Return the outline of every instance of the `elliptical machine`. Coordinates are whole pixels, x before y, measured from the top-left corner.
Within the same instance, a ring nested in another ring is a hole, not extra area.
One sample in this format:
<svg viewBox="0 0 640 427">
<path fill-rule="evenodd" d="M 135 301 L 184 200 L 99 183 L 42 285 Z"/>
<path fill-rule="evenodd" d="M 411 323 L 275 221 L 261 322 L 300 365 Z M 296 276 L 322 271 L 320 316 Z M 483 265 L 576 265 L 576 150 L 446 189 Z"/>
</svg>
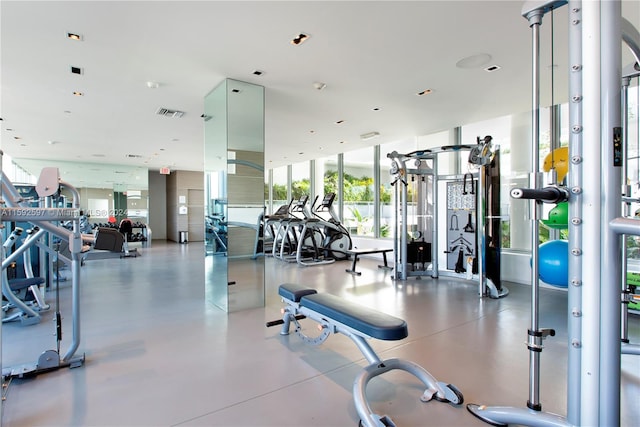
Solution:
<svg viewBox="0 0 640 427">
<path fill-rule="evenodd" d="M 305 213 L 305 219 L 301 230 L 296 253 L 296 260 L 298 264 L 305 266 L 312 266 L 332 263 L 336 261 L 349 259 L 347 252 L 352 246 L 351 238 L 347 230 L 342 226 L 336 213 L 332 206 L 335 197 L 335 193 L 326 194 L 322 201 L 316 206 L 317 196 L 310 211 Z M 319 213 L 328 213 L 330 218 L 325 218 Z"/>
<path fill-rule="evenodd" d="M 274 242 L 272 250 L 273 257 L 287 262 L 296 262 L 296 251 L 299 245 L 299 237 L 296 232 L 297 226 L 301 224 L 304 219 L 310 216 L 307 212 L 308 208 L 306 207 L 309 197 L 308 195 L 303 195 L 297 200 L 292 200 L 289 206 L 287 216 L 282 218 L 278 219 L 278 226 L 274 235 Z"/>
<path fill-rule="evenodd" d="M 334 193 L 328 193 L 323 199 L 319 205 L 312 211 L 314 215 L 324 222 L 324 235 L 323 248 L 325 253 L 325 257 L 330 257 L 338 261 L 345 260 L 349 258 L 347 251 L 352 249 L 352 241 L 348 230 L 342 225 L 336 212 L 333 206 L 336 194 Z M 323 218 L 319 213 L 328 213 L 329 218 Z"/>
</svg>

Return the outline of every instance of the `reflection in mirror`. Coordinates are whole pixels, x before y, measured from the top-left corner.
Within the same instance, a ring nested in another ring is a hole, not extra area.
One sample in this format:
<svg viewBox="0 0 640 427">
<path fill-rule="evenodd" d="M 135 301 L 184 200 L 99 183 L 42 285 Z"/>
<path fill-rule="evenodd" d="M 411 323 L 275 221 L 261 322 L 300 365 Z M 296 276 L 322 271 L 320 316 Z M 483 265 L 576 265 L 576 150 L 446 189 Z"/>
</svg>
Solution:
<svg viewBox="0 0 640 427">
<path fill-rule="evenodd" d="M 118 221 L 126 217 L 130 219 L 135 223 L 148 224 L 149 215 L 148 208 L 148 171 L 146 167 L 52 160 L 17 158 L 12 161 L 33 177 L 37 178 L 44 167 L 54 167 L 58 168 L 61 180 L 74 186 L 80 192 L 80 208 L 88 218 L 88 224 L 94 227 L 99 224 L 107 224 L 110 217 L 115 217 Z M 147 229 L 145 233 L 141 233 L 140 240 L 146 239 Z"/>
<path fill-rule="evenodd" d="M 229 312 L 264 306 L 264 261 L 261 237 L 261 223 L 264 211 L 264 88 L 253 84 L 227 79 L 205 97 L 205 138 L 206 260 L 205 264 L 207 301 Z"/>
</svg>

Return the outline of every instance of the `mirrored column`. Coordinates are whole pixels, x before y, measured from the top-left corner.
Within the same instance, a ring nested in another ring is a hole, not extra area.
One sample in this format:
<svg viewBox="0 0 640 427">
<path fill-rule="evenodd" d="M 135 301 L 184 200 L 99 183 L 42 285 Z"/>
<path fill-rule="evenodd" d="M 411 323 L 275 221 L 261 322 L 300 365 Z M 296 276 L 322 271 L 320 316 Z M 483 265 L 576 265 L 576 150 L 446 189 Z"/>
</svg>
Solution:
<svg viewBox="0 0 640 427">
<path fill-rule="evenodd" d="M 227 78 L 205 97 L 205 194 L 206 260 L 205 264 L 207 301 L 229 312 L 264 306 L 264 260 L 261 237 L 262 218 L 264 207 L 264 87 Z"/>
</svg>

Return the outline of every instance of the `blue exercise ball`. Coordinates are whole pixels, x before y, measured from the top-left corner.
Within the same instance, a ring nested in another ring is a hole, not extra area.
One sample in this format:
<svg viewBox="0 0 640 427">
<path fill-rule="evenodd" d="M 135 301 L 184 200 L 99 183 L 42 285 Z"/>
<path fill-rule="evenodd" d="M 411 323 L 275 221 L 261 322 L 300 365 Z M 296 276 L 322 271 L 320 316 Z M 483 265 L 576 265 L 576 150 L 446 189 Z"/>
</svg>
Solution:
<svg viewBox="0 0 640 427">
<path fill-rule="evenodd" d="M 568 285 L 568 257 L 569 249 L 567 240 L 553 240 L 540 245 L 538 254 L 539 268 L 539 277 L 546 283 L 554 286 L 566 288 Z"/>
</svg>

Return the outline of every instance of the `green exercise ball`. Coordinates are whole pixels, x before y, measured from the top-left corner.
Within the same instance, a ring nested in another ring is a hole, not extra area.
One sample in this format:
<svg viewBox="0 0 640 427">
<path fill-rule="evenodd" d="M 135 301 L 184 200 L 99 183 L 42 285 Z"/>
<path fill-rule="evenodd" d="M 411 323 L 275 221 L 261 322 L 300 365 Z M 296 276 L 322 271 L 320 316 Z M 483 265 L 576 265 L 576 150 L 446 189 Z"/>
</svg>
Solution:
<svg viewBox="0 0 640 427">
<path fill-rule="evenodd" d="M 560 202 L 549 212 L 548 219 L 542 221 L 547 227 L 555 229 L 568 229 L 568 202 Z"/>
</svg>

